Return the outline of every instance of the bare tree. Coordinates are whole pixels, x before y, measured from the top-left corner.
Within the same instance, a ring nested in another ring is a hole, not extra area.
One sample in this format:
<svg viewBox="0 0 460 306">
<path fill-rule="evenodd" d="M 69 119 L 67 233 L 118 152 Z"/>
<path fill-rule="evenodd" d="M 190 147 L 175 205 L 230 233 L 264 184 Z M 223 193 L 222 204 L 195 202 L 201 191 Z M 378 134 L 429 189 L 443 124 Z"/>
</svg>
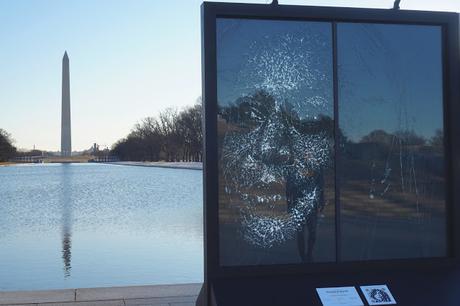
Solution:
<svg viewBox="0 0 460 306">
<path fill-rule="evenodd" d="M 163 159 L 169 161 L 201 161 L 202 157 L 202 135 L 201 120 L 202 114 L 201 99 L 198 99 L 197 103 L 191 107 L 187 107 L 179 112 L 173 108 L 169 108 L 159 113 L 158 117 L 146 117 L 134 126 L 130 134 L 125 138 L 118 141 L 112 148 L 112 153 L 123 160 L 128 160 L 157 161 Z"/>
</svg>

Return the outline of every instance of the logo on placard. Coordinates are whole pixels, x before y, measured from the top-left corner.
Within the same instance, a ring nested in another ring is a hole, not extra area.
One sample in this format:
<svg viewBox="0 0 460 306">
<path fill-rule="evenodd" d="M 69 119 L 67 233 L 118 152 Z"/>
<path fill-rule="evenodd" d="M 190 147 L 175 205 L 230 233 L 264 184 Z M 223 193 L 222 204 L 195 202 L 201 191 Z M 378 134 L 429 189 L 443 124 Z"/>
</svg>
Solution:
<svg viewBox="0 0 460 306">
<path fill-rule="evenodd" d="M 396 304 L 396 302 L 394 298 L 386 285 L 377 285 L 375 286 L 361 286 L 361 289 L 369 305 L 389 305 Z"/>
<path fill-rule="evenodd" d="M 372 301 L 374 303 L 391 302 L 391 300 L 389 296 L 385 291 L 384 289 L 368 289 L 366 290 Z"/>
</svg>

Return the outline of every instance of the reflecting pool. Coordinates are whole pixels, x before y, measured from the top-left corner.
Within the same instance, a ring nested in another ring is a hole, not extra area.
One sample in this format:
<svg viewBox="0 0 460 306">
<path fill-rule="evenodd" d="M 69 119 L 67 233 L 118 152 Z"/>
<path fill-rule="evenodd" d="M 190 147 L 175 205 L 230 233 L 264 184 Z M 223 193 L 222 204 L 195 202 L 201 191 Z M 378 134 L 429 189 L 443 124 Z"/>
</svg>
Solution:
<svg viewBox="0 0 460 306">
<path fill-rule="evenodd" d="M 0 167 L 0 290 L 28 290 L 181 283 L 201 282 L 203 273 L 202 213 L 202 172 L 194 170 L 123 166 L 104 164 L 44 164 Z"/>
</svg>

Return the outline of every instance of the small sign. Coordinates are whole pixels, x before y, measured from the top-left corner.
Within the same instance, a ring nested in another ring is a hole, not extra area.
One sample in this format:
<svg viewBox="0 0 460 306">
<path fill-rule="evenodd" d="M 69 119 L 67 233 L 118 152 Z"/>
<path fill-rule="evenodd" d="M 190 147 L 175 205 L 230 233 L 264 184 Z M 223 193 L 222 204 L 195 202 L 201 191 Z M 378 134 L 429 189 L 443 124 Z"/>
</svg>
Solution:
<svg viewBox="0 0 460 306">
<path fill-rule="evenodd" d="M 387 285 L 374 285 L 372 286 L 362 286 L 360 287 L 369 305 L 373 306 L 374 305 L 392 305 L 397 304 Z"/>
<path fill-rule="evenodd" d="M 328 288 L 315 288 L 322 302 L 323 306 L 364 306 L 364 305 L 355 287 L 332 287 Z"/>
</svg>

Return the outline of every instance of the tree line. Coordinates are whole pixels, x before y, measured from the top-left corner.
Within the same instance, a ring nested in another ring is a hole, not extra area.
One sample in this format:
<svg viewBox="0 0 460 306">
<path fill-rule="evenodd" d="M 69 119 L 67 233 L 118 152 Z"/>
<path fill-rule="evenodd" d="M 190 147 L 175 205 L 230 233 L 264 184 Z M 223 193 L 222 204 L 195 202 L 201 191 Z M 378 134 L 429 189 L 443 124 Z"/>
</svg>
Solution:
<svg viewBox="0 0 460 306">
<path fill-rule="evenodd" d="M 7 161 L 15 156 L 17 151 L 16 147 L 13 145 L 13 141 L 10 134 L 4 130 L 0 128 L 0 162 L 4 162 Z"/>
<path fill-rule="evenodd" d="M 129 161 L 155 161 L 164 160 L 173 162 L 178 161 L 202 161 L 202 132 L 201 121 L 202 111 L 201 100 L 194 105 L 186 108 L 181 111 L 169 108 L 161 112 L 155 117 L 147 117 L 143 119 L 133 127 L 132 131 L 124 138 L 116 142 L 112 147 L 111 154 L 117 156 L 120 160 Z"/>
<path fill-rule="evenodd" d="M 435 131 L 435 135 L 428 139 L 422 136 L 417 134 L 412 130 L 402 130 L 391 133 L 385 131 L 380 129 L 372 131 L 368 134 L 362 137 L 359 142 L 363 144 L 368 143 L 373 143 L 380 144 L 386 146 L 390 146 L 396 142 L 408 146 L 427 147 L 431 147 L 437 150 L 443 150 L 444 144 L 444 139 L 443 132 L 440 128 Z"/>
</svg>

